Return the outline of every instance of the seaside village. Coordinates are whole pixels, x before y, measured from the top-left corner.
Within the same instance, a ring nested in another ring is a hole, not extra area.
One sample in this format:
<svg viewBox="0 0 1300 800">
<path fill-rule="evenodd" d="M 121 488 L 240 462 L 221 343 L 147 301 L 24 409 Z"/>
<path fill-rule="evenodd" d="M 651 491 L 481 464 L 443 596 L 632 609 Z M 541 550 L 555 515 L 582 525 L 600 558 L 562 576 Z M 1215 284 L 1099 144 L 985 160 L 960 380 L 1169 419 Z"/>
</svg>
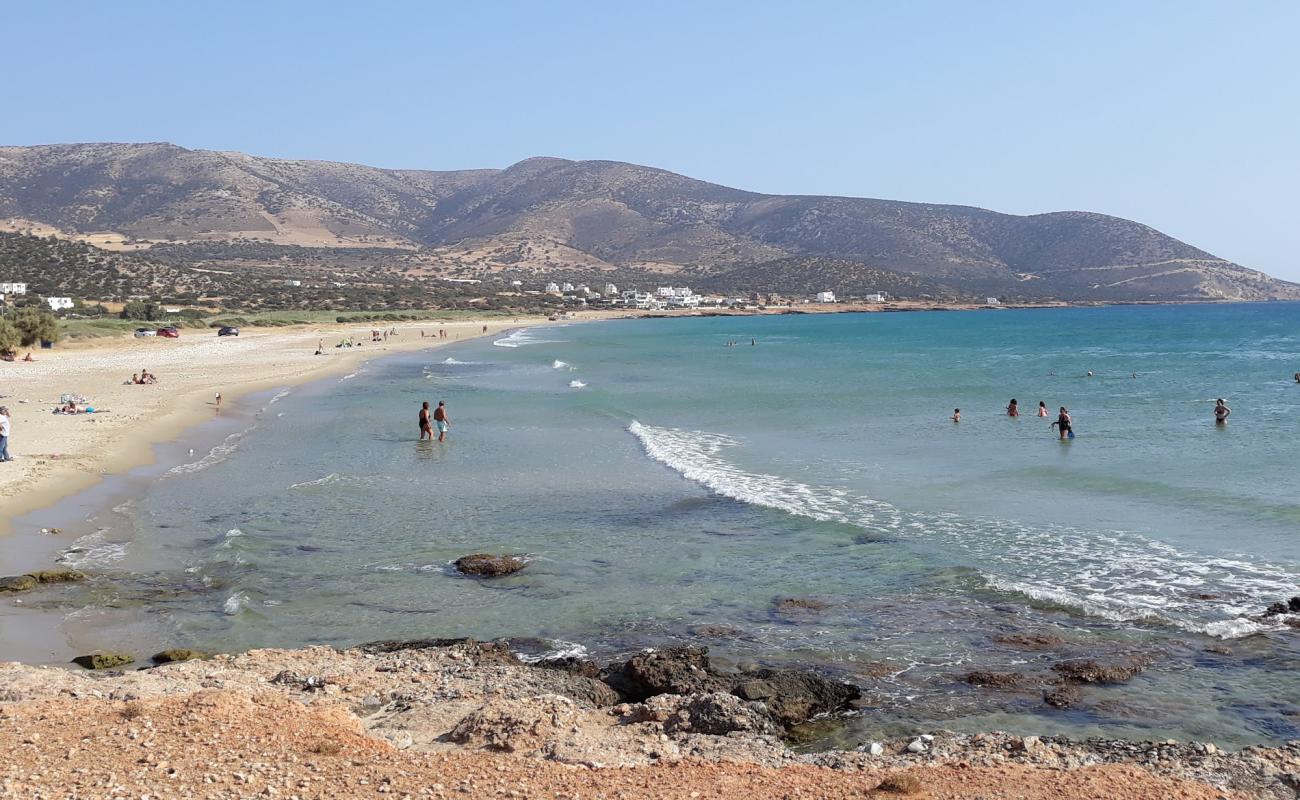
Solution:
<svg viewBox="0 0 1300 800">
<path fill-rule="evenodd" d="M 698 294 L 688 287 L 660 286 L 652 292 L 633 289 L 620 291 L 614 283 L 606 283 L 598 291 L 587 285 L 552 281 L 545 285 L 543 293 L 563 298 L 565 302 L 579 305 L 646 310 L 723 309 L 755 310 L 759 308 L 789 307 L 802 304 L 831 304 L 839 301 L 833 291 L 821 291 L 810 297 L 785 296 L 774 293 L 752 292 L 745 296 L 729 296 L 717 294 Z M 885 293 L 869 293 L 857 299 L 867 303 L 884 303 L 888 299 Z M 512 286 L 521 287 L 523 282 L 513 281 Z"/>
</svg>

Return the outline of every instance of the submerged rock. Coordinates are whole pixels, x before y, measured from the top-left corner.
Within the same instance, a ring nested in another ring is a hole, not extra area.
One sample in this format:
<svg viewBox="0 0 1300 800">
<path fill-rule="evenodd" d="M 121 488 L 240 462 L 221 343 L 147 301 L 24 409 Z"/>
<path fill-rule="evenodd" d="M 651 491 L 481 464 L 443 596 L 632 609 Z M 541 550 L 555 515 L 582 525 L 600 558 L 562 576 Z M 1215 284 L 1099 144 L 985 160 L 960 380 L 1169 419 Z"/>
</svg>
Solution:
<svg viewBox="0 0 1300 800">
<path fill-rule="evenodd" d="M 774 600 L 774 608 L 778 612 L 821 611 L 830 608 L 830 603 L 812 598 L 796 597 L 784 597 Z"/>
<path fill-rule="evenodd" d="M 1053 634 L 1039 633 L 1015 633 L 999 635 L 992 637 L 994 642 L 1021 650 L 1047 650 L 1056 648 L 1065 644 L 1065 640 Z"/>
<path fill-rule="evenodd" d="M 1044 693 L 1044 704 L 1059 709 L 1065 709 L 1072 708 L 1082 700 L 1082 692 L 1075 686 L 1062 684 L 1055 687 Z"/>
<path fill-rule="evenodd" d="M 971 685 L 988 687 L 1000 689 L 1011 689 L 1023 686 L 1027 677 L 1019 673 L 1009 672 L 973 671 L 968 673 L 963 677 L 963 681 Z"/>
<path fill-rule="evenodd" d="M 75 582 L 86 580 L 86 574 L 77 570 L 61 568 L 59 569 L 53 569 L 37 571 L 27 574 L 39 583 L 52 583 Z"/>
<path fill-rule="evenodd" d="M 0 577 L 0 592 L 21 592 L 33 589 L 39 583 L 36 579 L 30 575 L 21 575 L 17 576 Z"/>
<path fill-rule="evenodd" d="M 521 570 L 526 566 L 527 562 L 522 556 L 512 555 L 472 554 L 456 559 L 454 565 L 458 571 L 464 574 L 482 577 L 496 577 L 512 574 Z"/>
<path fill-rule="evenodd" d="M 1143 671 L 1146 665 L 1146 661 L 1136 660 L 1109 664 L 1105 664 L 1092 660 L 1080 660 L 1063 662 L 1053 665 L 1052 669 L 1067 680 L 1077 683 L 1101 684 L 1126 682 Z"/>
<path fill-rule="evenodd" d="M 71 660 L 84 668 L 93 670 L 106 669 L 127 665 L 134 662 L 135 658 L 127 654 L 111 652 L 105 652 L 78 656 Z"/>
<path fill-rule="evenodd" d="M 150 659 L 156 664 L 162 664 L 210 658 L 212 654 L 185 648 L 175 648 L 162 651 L 153 655 Z"/>
</svg>

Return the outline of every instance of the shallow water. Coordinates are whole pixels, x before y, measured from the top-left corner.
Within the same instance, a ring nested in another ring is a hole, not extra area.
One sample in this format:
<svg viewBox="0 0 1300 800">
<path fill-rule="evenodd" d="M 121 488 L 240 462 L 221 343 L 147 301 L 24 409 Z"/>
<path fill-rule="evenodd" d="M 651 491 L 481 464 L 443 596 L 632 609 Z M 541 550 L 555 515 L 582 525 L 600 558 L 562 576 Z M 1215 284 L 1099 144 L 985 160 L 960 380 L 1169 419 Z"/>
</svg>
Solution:
<svg viewBox="0 0 1300 800">
<path fill-rule="evenodd" d="M 1300 738 L 1297 632 L 1252 618 L 1268 603 L 1300 592 L 1300 451 L 1287 424 L 1300 416 L 1300 304 L 1254 305 L 621 321 L 536 329 L 373 363 L 353 378 L 328 380 L 276 398 L 253 426 L 172 470 L 130 503 L 95 520 L 101 529 L 63 559 L 105 575 L 58 598 L 75 609 L 66 624 L 78 639 L 227 649 L 424 636 L 541 637 L 543 649 L 578 642 L 600 655 L 701 637 L 724 659 L 818 664 L 864 686 L 871 706 L 824 744 L 931 727 L 1212 739 L 1232 744 Z M 1062 657 L 1153 658 L 1152 668 L 1124 686 L 1088 688 L 1080 707 L 1064 712 L 1043 707 L 1040 690 L 1011 693 L 972 688 L 958 678 L 973 668 L 1044 674 Z M 476 551 L 530 553 L 526 571 L 488 584 L 455 576 L 448 561 Z M 446 399 L 454 428 L 444 444 L 415 442 L 418 403 Z M 1034 413 L 1038 400 L 1071 408 L 1078 437 L 1063 444 Z M 1051 632 L 1065 642 L 1035 652 L 998 642 L 997 636 Z M 1235 413 L 1224 429 L 1211 424 L 1216 397 L 1225 397 Z M 823 609 L 781 609 L 781 597 L 813 598 Z M 1001 411 L 1013 395 L 1026 415 L 1012 420 Z"/>
</svg>

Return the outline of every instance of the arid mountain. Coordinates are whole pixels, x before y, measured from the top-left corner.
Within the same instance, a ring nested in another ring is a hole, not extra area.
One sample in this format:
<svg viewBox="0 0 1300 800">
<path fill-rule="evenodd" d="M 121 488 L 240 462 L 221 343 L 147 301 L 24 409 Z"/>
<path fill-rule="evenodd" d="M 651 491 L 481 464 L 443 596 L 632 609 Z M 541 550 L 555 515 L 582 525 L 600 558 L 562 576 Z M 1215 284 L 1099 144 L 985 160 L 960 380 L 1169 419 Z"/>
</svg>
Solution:
<svg viewBox="0 0 1300 800">
<path fill-rule="evenodd" d="M 0 148 L 0 220 L 13 229 L 45 225 L 67 235 L 99 234 L 126 248 L 165 242 L 255 242 L 323 248 L 403 249 L 434 271 L 633 269 L 714 277 L 726 274 L 729 286 L 745 283 L 746 271 L 771 290 L 804 291 L 815 285 L 847 292 L 877 271 L 870 285 L 909 284 L 887 273 L 917 276 L 916 285 L 1035 298 L 1131 300 L 1300 298 L 1300 287 L 1233 264 L 1136 222 L 1082 211 L 1016 216 L 976 208 L 841 197 L 764 195 L 711 184 L 657 169 L 617 162 L 532 158 L 502 170 L 429 171 L 393 170 L 330 162 L 281 160 L 155 144 L 89 144 Z"/>
</svg>

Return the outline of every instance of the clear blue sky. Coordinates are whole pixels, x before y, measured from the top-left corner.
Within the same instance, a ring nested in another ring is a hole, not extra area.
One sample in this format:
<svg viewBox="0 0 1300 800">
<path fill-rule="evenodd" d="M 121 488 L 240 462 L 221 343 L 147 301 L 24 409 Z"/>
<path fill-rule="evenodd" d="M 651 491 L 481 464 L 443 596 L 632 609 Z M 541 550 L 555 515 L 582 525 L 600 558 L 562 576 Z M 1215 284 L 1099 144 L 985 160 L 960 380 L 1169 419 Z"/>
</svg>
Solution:
<svg viewBox="0 0 1300 800">
<path fill-rule="evenodd" d="M 1017 214 L 1081 208 L 1137 219 L 1229 259 L 1300 281 L 1300 2 L 809 2 L 408 2 L 19 2 L 4 4 L 0 144 L 87 141 L 170 141 L 188 147 L 414 168 L 500 167 L 533 155 L 624 160 L 661 167 L 735 187 L 775 193 L 823 193 L 976 205 Z"/>
</svg>

